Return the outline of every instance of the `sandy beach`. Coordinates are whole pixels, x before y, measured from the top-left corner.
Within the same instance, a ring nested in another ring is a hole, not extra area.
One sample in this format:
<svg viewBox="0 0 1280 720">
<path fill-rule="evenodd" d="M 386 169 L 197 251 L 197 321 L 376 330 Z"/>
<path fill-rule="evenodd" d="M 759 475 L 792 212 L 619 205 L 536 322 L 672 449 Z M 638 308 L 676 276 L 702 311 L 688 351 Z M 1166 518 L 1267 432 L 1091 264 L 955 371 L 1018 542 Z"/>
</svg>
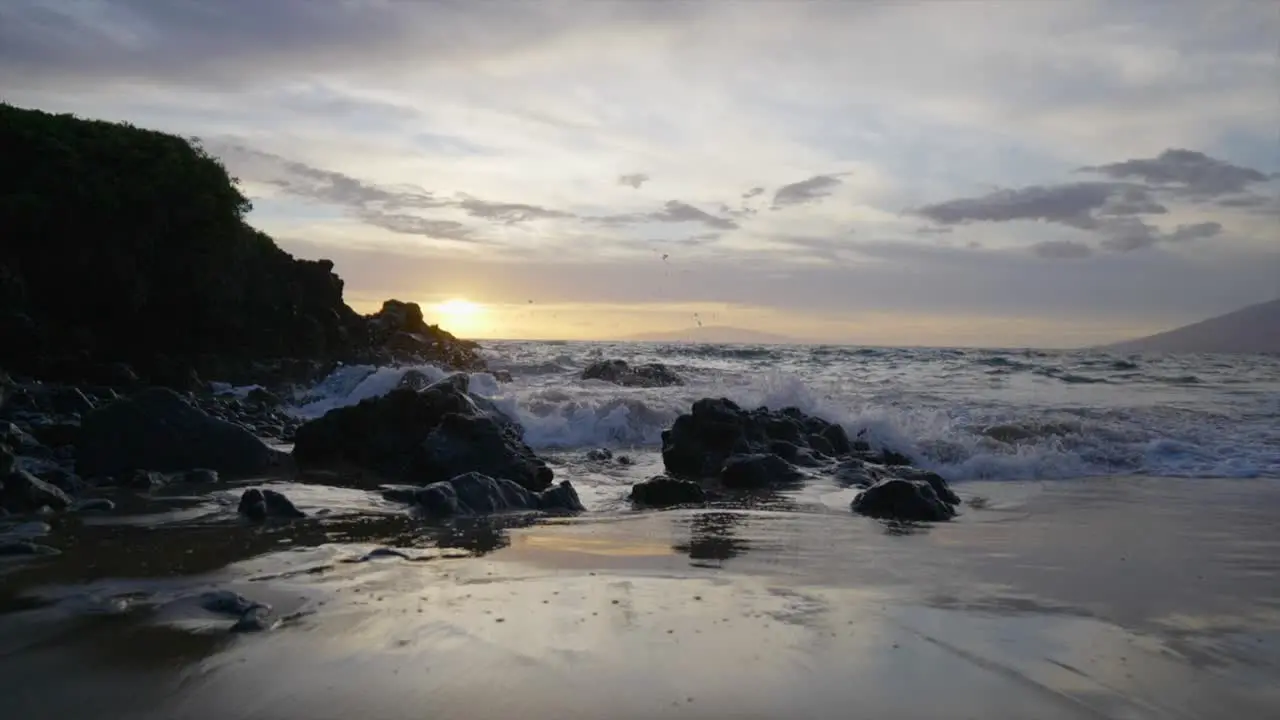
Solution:
<svg viewBox="0 0 1280 720">
<path fill-rule="evenodd" d="M 5 568 L 0 621 L 0 669 L 7 716 L 27 720 L 81 716 L 100 718 L 397 718 L 444 717 L 679 718 L 1267 718 L 1280 713 L 1280 579 L 1280 532 L 1275 523 L 1280 494 L 1268 481 L 1129 478 L 1036 483 L 965 483 L 958 488 L 968 507 L 956 522 L 931 527 L 888 524 L 782 498 L 757 508 L 623 512 L 561 520 L 495 520 L 431 529 L 397 515 L 336 517 L 285 531 L 221 521 L 146 520 L 56 529 L 70 540 L 63 557 Z M 210 590 L 230 590 L 275 607 L 285 622 L 268 633 L 229 633 L 227 620 L 202 609 L 196 599 Z M 367 557 L 385 546 L 408 556 Z M 285 486 L 296 499 L 307 500 L 301 486 Z"/>
</svg>

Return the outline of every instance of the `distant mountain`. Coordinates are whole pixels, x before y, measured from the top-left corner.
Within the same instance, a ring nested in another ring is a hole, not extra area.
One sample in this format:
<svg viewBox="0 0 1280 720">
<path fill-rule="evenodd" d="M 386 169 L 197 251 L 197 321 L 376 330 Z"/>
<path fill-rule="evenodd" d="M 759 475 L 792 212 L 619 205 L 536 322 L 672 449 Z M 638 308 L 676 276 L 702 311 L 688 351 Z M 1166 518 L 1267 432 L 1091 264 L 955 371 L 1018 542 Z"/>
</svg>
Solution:
<svg viewBox="0 0 1280 720">
<path fill-rule="evenodd" d="M 795 338 L 745 329 L 725 326 L 700 326 L 681 330 L 644 333 L 630 335 L 620 339 L 627 341 L 720 344 L 796 344 L 805 342 Z"/>
<path fill-rule="evenodd" d="M 1254 353 L 1280 353 L 1280 299 L 1248 307 L 1226 314 L 1152 336 L 1110 345 L 1105 349 L 1125 352 Z"/>
</svg>

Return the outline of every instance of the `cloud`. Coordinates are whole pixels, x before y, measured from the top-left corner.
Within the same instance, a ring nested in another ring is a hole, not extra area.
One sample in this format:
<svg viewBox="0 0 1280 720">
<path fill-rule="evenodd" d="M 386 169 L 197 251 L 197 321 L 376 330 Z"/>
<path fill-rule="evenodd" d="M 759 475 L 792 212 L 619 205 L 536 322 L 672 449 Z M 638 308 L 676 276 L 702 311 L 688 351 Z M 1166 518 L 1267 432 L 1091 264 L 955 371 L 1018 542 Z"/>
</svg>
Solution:
<svg viewBox="0 0 1280 720">
<path fill-rule="evenodd" d="M 1039 257 L 1051 259 L 1080 259 L 1090 257 L 1093 251 L 1089 246 L 1081 242 L 1066 240 L 1056 240 L 1039 242 L 1031 246 L 1032 252 Z"/>
<path fill-rule="evenodd" d="M 412 215 L 373 211 L 359 213 L 359 217 L 368 224 L 400 234 L 425 236 L 425 237 L 463 242 L 485 242 L 476 238 L 474 229 L 468 227 L 457 221 L 430 219 Z"/>
<path fill-rule="evenodd" d="M 681 201 L 671 200 L 666 203 L 662 210 L 648 214 L 647 217 L 660 222 L 700 222 L 710 227 L 725 230 L 737 229 L 739 225 L 735 221 L 725 218 L 717 217 Z"/>
<path fill-rule="evenodd" d="M 650 176 L 644 173 L 627 174 L 620 175 L 617 180 L 618 184 L 629 186 L 633 188 L 638 189 L 646 182 L 650 180 Z"/>
<path fill-rule="evenodd" d="M 836 175 L 817 175 L 802 181 L 784 185 L 775 191 L 773 202 L 774 208 L 803 204 L 820 199 L 829 195 L 833 189 L 843 183 Z"/>
<path fill-rule="evenodd" d="M 750 199 L 762 194 L 765 192 L 765 188 L 757 186 L 750 189 L 741 195 L 741 199 Z"/>
<path fill-rule="evenodd" d="M 575 217 L 572 213 L 521 203 L 492 202 L 467 197 L 454 204 L 471 216 L 511 224 L 540 219 L 562 219 Z"/>
<path fill-rule="evenodd" d="M 1094 213 L 1116 216 L 1138 214 L 1145 212 L 1164 212 L 1164 208 L 1150 198 L 1143 188 L 1129 184 L 1105 182 L 1079 182 L 1067 184 L 1006 189 L 973 198 L 962 198 L 920 207 L 915 210 L 916 214 L 943 225 L 955 225 L 970 222 L 1004 222 L 1018 220 L 1050 222 L 1086 230 L 1098 228 L 1098 220 Z"/>
<path fill-rule="evenodd" d="M 1085 167 L 1079 170 L 1119 179 L 1136 179 L 1157 187 L 1168 188 L 1190 197 L 1210 198 L 1243 192 L 1250 184 L 1267 182 L 1268 176 L 1260 171 L 1213 158 L 1199 151 L 1172 148 L 1164 151 L 1154 158 L 1134 159 L 1104 165 Z"/>
<path fill-rule="evenodd" d="M 1219 222 L 1206 222 L 1178 225 L 1172 232 L 1163 232 L 1151 225 L 1132 218 L 1124 218 L 1115 220 L 1108 220 L 1102 226 L 1101 231 L 1105 238 L 1101 244 L 1108 249 L 1118 252 L 1129 252 L 1149 247 L 1162 242 L 1185 242 L 1217 236 L 1223 229 Z"/>
<path fill-rule="evenodd" d="M 651 222 L 670 223 L 696 222 L 718 230 L 731 230 L 739 228 L 739 224 L 732 219 L 715 216 L 687 203 L 675 199 L 666 202 L 660 210 L 644 213 L 630 213 L 582 218 L 586 221 L 613 227 Z"/>
<path fill-rule="evenodd" d="M 1171 242 L 1178 242 L 1215 237 L 1221 233 L 1223 226 L 1217 222 L 1210 221 L 1186 225 L 1179 225 L 1170 233 L 1166 235 L 1165 239 Z"/>
<path fill-rule="evenodd" d="M 935 235 L 948 234 L 952 233 L 954 229 L 949 226 L 922 226 L 915 229 L 913 232 L 918 235 Z"/>
</svg>

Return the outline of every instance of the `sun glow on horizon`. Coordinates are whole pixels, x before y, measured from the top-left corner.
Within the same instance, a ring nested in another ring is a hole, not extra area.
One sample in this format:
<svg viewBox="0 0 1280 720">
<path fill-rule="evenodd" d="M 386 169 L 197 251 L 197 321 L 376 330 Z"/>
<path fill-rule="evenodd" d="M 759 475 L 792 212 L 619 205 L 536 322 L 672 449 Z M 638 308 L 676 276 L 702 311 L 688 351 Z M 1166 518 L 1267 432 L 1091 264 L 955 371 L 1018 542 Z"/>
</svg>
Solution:
<svg viewBox="0 0 1280 720">
<path fill-rule="evenodd" d="M 431 308 L 434 312 L 435 317 L 432 321 L 437 322 L 442 328 L 459 337 L 473 337 L 478 334 L 482 334 L 482 326 L 486 313 L 485 307 L 481 304 L 460 298 L 454 298 L 433 305 Z"/>
</svg>

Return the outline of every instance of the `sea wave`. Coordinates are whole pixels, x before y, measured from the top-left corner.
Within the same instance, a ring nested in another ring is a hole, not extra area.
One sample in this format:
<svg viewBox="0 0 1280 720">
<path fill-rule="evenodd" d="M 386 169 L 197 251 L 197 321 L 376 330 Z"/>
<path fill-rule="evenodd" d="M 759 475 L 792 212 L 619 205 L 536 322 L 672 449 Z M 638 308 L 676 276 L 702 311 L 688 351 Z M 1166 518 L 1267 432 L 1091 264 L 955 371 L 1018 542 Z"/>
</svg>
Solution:
<svg viewBox="0 0 1280 720">
<path fill-rule="evenodd" d="M 1035 390 L 981 390 L 1008 376 L 990 377 L 988 372 L 1019 373 L 1022 362 L 1000 353 L 964 357 L 940 353 L 915 363 L 904 355 L 920 351 L 895 351 L 904 356 L 890 362 L 875 355 L 855 355 L 814 368 L 810 348 L 776 351 L 804 361 L 762 373 L 756 358 L 742 357 L 729 364 L 702 367 L 674 363 L 690 355 L 663 358 L 686 373 L 687 385 L 668 388 L 625 388 L 577 379 L 576 369 L 601 349 L 529 343 L 494 357 L 494 367 L 523 367 L 511 383 L 498 383 L 491 374 L 474 374 L 471 388 L 523 424 L 526 441 L 541 452 L 606 447 L 658 451 L 662 432 L 700 397 L 723 396 L 745 406 L 794 407 L 842 424 L 874 445 L 906 453 L 922 465 L 954 479 L 1050 479 L 1123 474 L 1195 477 L 1280 477 L 1280 424 L 1274 422 L 1276 396 L 1264 382 L 1215 389 L 1189 379 L 1218 371 L 1202 366 L 1160 368 L 1128 381 L 1117 377 L 1134 371 L 1099 377 L 1116 358 L 1091 358 L 1089 376 L 1061 368 L 1072 366 L 1053 356 L 1056 369 L 1027 375 L 1061 382 L 1057 394 L 1045 395 Z M 391 391 L 407 370 L 418 370 L 434 381 L 450 374 L 432 366 L 399 367 L 346 366 L 299 396 L 294 412 L 308 418 Z M 638 362 L 656 358 L 650 346 Z M 612 345 L 604 354 L 617 357 L 621 348 Z"/>
</svg>

